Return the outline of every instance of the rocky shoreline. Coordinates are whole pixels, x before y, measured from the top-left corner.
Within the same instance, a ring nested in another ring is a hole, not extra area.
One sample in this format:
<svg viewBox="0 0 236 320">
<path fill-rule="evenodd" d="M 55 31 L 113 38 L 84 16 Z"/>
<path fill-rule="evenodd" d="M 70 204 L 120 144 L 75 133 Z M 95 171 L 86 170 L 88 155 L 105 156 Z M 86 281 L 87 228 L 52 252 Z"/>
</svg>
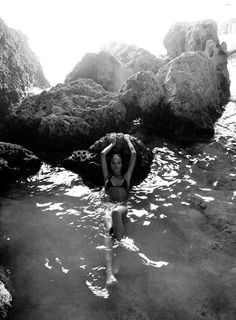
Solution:
<svg viewBox="0 0 236 320">
<path fill-rule="evenodd" d="M 133 141 L 138 151 L 138 158 L 135 176 L 136 183 L 142 182 L 149 172 L 153 157 L 152 153 L 137 137 L 141 129 L 147 136 L 153 134 L 183 144 L 194 144 L 212 139 L 216 133 L 216 122 L 221 116 L 230 98 L 230 80 L 227 65 L 228 52 L 226 43 L 220 43 L 217 33 L 217 24 L 210 20 L 193 23 L 180 23 L 172 25 L 164 41 L 167 51 L 166 57 L 156 57 L 143 49 L 123 44 L 113 44 L 104 48 L 99 54 L 87 54 L 66 77 L 65 82 L 39 94 L 28 96 L 26 91 L 35 86 L 45 89 L 50 85 L 45 78 L 39 61 L 30 49 L 24 36 L 14 30 L 8 28 L 4 22 L 0 19 L 0 56 L 2 60 L 0 71 L 0 141 L 0 172 L 1 190 L 10 182 L 37 172 L 43 160 L 60 164 L 66 168 L 79 173 L 86 181 L 94 176 L 97 183 L 102 174 L 95 174 L 99 166 L 99 152 L 108 144 L 110 132 L 131 133 Z M 209 157 L 207 168 L 203 168 L 208 184 L 217 190 L 236 190 L 236 181 L 234 176 L 235 160 L 235 149 L 226 152 L 218 142 L 216 147 L 213 143 L 199 147 L 199 153 Z M 195 208 L 205 215 L 211 225 L 219 230 L 219 245 L 225 242 L 234 242 L 235 220 L 233 213 L 222 214 L 213 208 L 206 209 L 208 205 L 201 200 L 193 197 L 189 200 Z M 4 286 L 7 282 L 6 272 L 0 270 L 0 302 L 8 308 L 11 301 L 11 295 Z M 205 162 L 200 159 L 192 166 L 205 166 Z M 122 134 L 120 134 L 121 148 L 127 157 L 126 149 L 122 144 Z M 7 314 L 3 306 L 2 311 L 3 318 Z M 236 145 L 232 140 L 231 147 Z M 226 169 L 225 162 L 229 165 Z"/>
</svg>

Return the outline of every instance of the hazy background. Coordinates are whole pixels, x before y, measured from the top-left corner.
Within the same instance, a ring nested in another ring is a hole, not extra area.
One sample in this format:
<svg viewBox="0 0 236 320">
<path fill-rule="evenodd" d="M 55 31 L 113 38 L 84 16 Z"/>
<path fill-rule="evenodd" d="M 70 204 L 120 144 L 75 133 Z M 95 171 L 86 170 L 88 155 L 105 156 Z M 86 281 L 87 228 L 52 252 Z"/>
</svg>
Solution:
<svg viewBox="0 0 236 320">
<path fill-rule="evenodd" d="M 194 21 L 209 18 L 216 20 L 219 24 L 228 19 L 236 16 L 236 0 L 170 0 L 166 1 L 150 0 L 44 0 L 37 1 L 31 0 L 0 0 L 0 16 L 6 23 L 10 27 L 20 30 L 28 36 L 30 46 L 39 58 L 48 81 L 53 85 L 64 81 L 65 77 L 86 52 L 98 52 L 103 45 L 110 41 L 120 41 L 138 45 L 157 55 L 165 52 L 162 41 L 171 24 L 178 21 Z"/>
</svg>

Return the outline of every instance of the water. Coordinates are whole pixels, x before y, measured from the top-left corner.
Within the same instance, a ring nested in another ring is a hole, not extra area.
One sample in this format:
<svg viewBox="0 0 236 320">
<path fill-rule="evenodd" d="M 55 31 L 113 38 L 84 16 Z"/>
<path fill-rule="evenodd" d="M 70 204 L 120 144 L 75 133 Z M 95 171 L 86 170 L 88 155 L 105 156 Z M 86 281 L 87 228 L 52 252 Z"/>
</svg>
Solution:
<svg viewBox="0 0 236 320">
<path fill-rule="evenodd" d="M 0 200 L 1 206 L 1 250 L 6 251 L 4 265 L 8 267 L 14 288 L 13 308 L 9 313 L 8 319 L 40 320 L 89 319 L 142 319 L 182 319 L 211 319 L 234 320 L 236 315 L 236 285 L 235 234 L 236 190 L 235 186 L 236 152 L 235 136 L 236 104 L 231 102 L 216 127 L 215 143 L 209 145 L 199 144 L 189 149 L 184 150 L 156 138 L 152 143 L 155 155 L 151 171 L 146 180 L 131 192 L 129 203 L 129 214 L 125 228 L 127 237 L 123 242 L 121 253 L 121 267 L 117 286 L 106 288 L 105 281 L 104 236 L 103 216 L 106 209 L 102 203 L 100 190 L 86 187 L 79 176 L 62 168 L 54 168 L 44 163 L 39 173 L 25 180 L 15 183 Z"/>
</svg>

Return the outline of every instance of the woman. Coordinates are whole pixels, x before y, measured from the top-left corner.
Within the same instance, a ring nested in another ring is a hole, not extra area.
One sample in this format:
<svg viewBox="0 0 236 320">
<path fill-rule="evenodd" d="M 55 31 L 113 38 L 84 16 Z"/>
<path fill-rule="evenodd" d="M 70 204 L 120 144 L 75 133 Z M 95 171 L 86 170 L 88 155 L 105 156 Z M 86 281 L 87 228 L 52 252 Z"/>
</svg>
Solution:
<svg viewBox="0 0 236 320">
<path fill-rule="evenodd" d="M 111 138 L 111 142 L 101 153 L 101 162 L 103 173 L 105 185 L 105 192 L 109 197 L 110 201 L 115 202 L 122 202 L 127 200 L 128 195 L 130 186 L 130 182 L 136 159 L 136 152 L 134 147 L 130 140 L 129 135 L 125 134 L 123 138 L 127 141 L 131 154 L 128 170 L 123 176 L 121 172 L 122 170 L 122 160 L 119 154 L 113 154 L 112 158 L 110 163 L 111 175 L 109 174 L 106 156 L 111 149 L 115 146 L 116 142 L 116 135 L 112 133 Z M 126 205 L 117 203 L 114 207 L 112 211 L 105 215 L 106 233 L 105 240 L 106 250 L 107 272 L 107 278 L 106 282 L 108 286 L 117 281 L 113 273 L 117 272 L 116 268 L 112 267 L 112 244 L 111 233 L 119 241 L 123 238 L 124 234 L 123 219 L 127 213 L 127 209 Z"/>
</svg>

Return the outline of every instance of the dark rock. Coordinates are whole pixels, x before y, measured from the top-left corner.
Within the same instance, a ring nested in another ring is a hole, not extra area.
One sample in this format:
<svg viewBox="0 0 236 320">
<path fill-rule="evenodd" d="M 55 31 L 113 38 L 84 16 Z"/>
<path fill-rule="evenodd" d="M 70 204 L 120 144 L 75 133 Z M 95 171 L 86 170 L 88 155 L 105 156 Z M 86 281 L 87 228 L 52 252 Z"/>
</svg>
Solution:
<svg viewBox="0 0 236 320">
<path fill-rule="evenodd" d="M 96 185 L 102 185 L 104 184 L 101 165 L 100 154 L 103 149 L 110 144 L 110 135 L 112 134 L 108 134 L 103 137 L 90 146 L 88 150 L 79 150 L 74 152 L 70 157 L 66 158 L 63 162 L 63 166 L 67 169 L 71 170 L 81 175 L 85 182 L 91 182 Z M 149 149 L 138 139 L 130 135 L 130 139 L 137 153 L 136 162 L 134 170 L 132 177 L 132 184 L 136 184 L 140 183 L 144 179 L 145 179 L 150 170 L 150 167 L 153 159 L 153 155 L 150 149 Z M 123 174 L 127 170 L 130 158 L 130 153 L 129 148 L 126 141 L 125 141 L 122 133 L 116 134 L 117 140 L 115 147 L 111 150 L 107 156 L 107 161 L 109 165 L 111 157 L 114 153 L 118 153 L 121 155 L 123 164 Z"/>
<path fill-rule="evenodd" d="M 18 145 L 2 142 L 0 142 L 0 189 L 3 189 L 8 182 L 18 179 L 18 178 L 28 176 L 35 173 L 39 170 L 41 163 L 38 157 L 37 157 L 30 151 Z"/>
<path fill-rule="evenodd" d="M 1 123 L 8 112 L 8 107 L 12 104 L 18 101 L 22 97 L 26 96 L 28 89 L 35 86 L 43 89 L 49 87 L 49 83 L 45 78 L 40 64 L 36 56 L 29 47 L 26 36 L 19 31 L 7 27 L 7 26 L 1 18 L 0 21 L 0 92 L 0 121 Z"/>
<path fill-rule="evenodd" d="M 130 70 L 129 70 L 119 62 L 110 54 L 107 52 L 101 52 L 97 54 L 95 53 L 87 53 L 82 59 L 67 76 L 64 83 L 72 82 L 80 78 L 89 78 L 102 85 L 105 90 L 112 92 L 118 90 L 121 85 L 131 74 Z"/>
<path fill-rule="evenodd" d="M 97 84 L 92 80 L 83 78 L 71 83 L 65 84 L 59 84 L 47 92 L 45 91 L 39 95 L 30 97 L 12 107 L 10 113 L 7 124 L 8 137 L 10 141 L 13 141 L 23 145 L 34 151 L 45 152 L 45 157 L 54 157 L 60 156 L 60 153 L 69 154 L 74 150 L 86 147 L 108 132 L 122 130 L 126 124 L 125 120 L 126 116 L 126 112 L 125 108 L 118 99 L 116 93 L 112 94 L 104 90 L 101 85 Z"/>
</svg>

